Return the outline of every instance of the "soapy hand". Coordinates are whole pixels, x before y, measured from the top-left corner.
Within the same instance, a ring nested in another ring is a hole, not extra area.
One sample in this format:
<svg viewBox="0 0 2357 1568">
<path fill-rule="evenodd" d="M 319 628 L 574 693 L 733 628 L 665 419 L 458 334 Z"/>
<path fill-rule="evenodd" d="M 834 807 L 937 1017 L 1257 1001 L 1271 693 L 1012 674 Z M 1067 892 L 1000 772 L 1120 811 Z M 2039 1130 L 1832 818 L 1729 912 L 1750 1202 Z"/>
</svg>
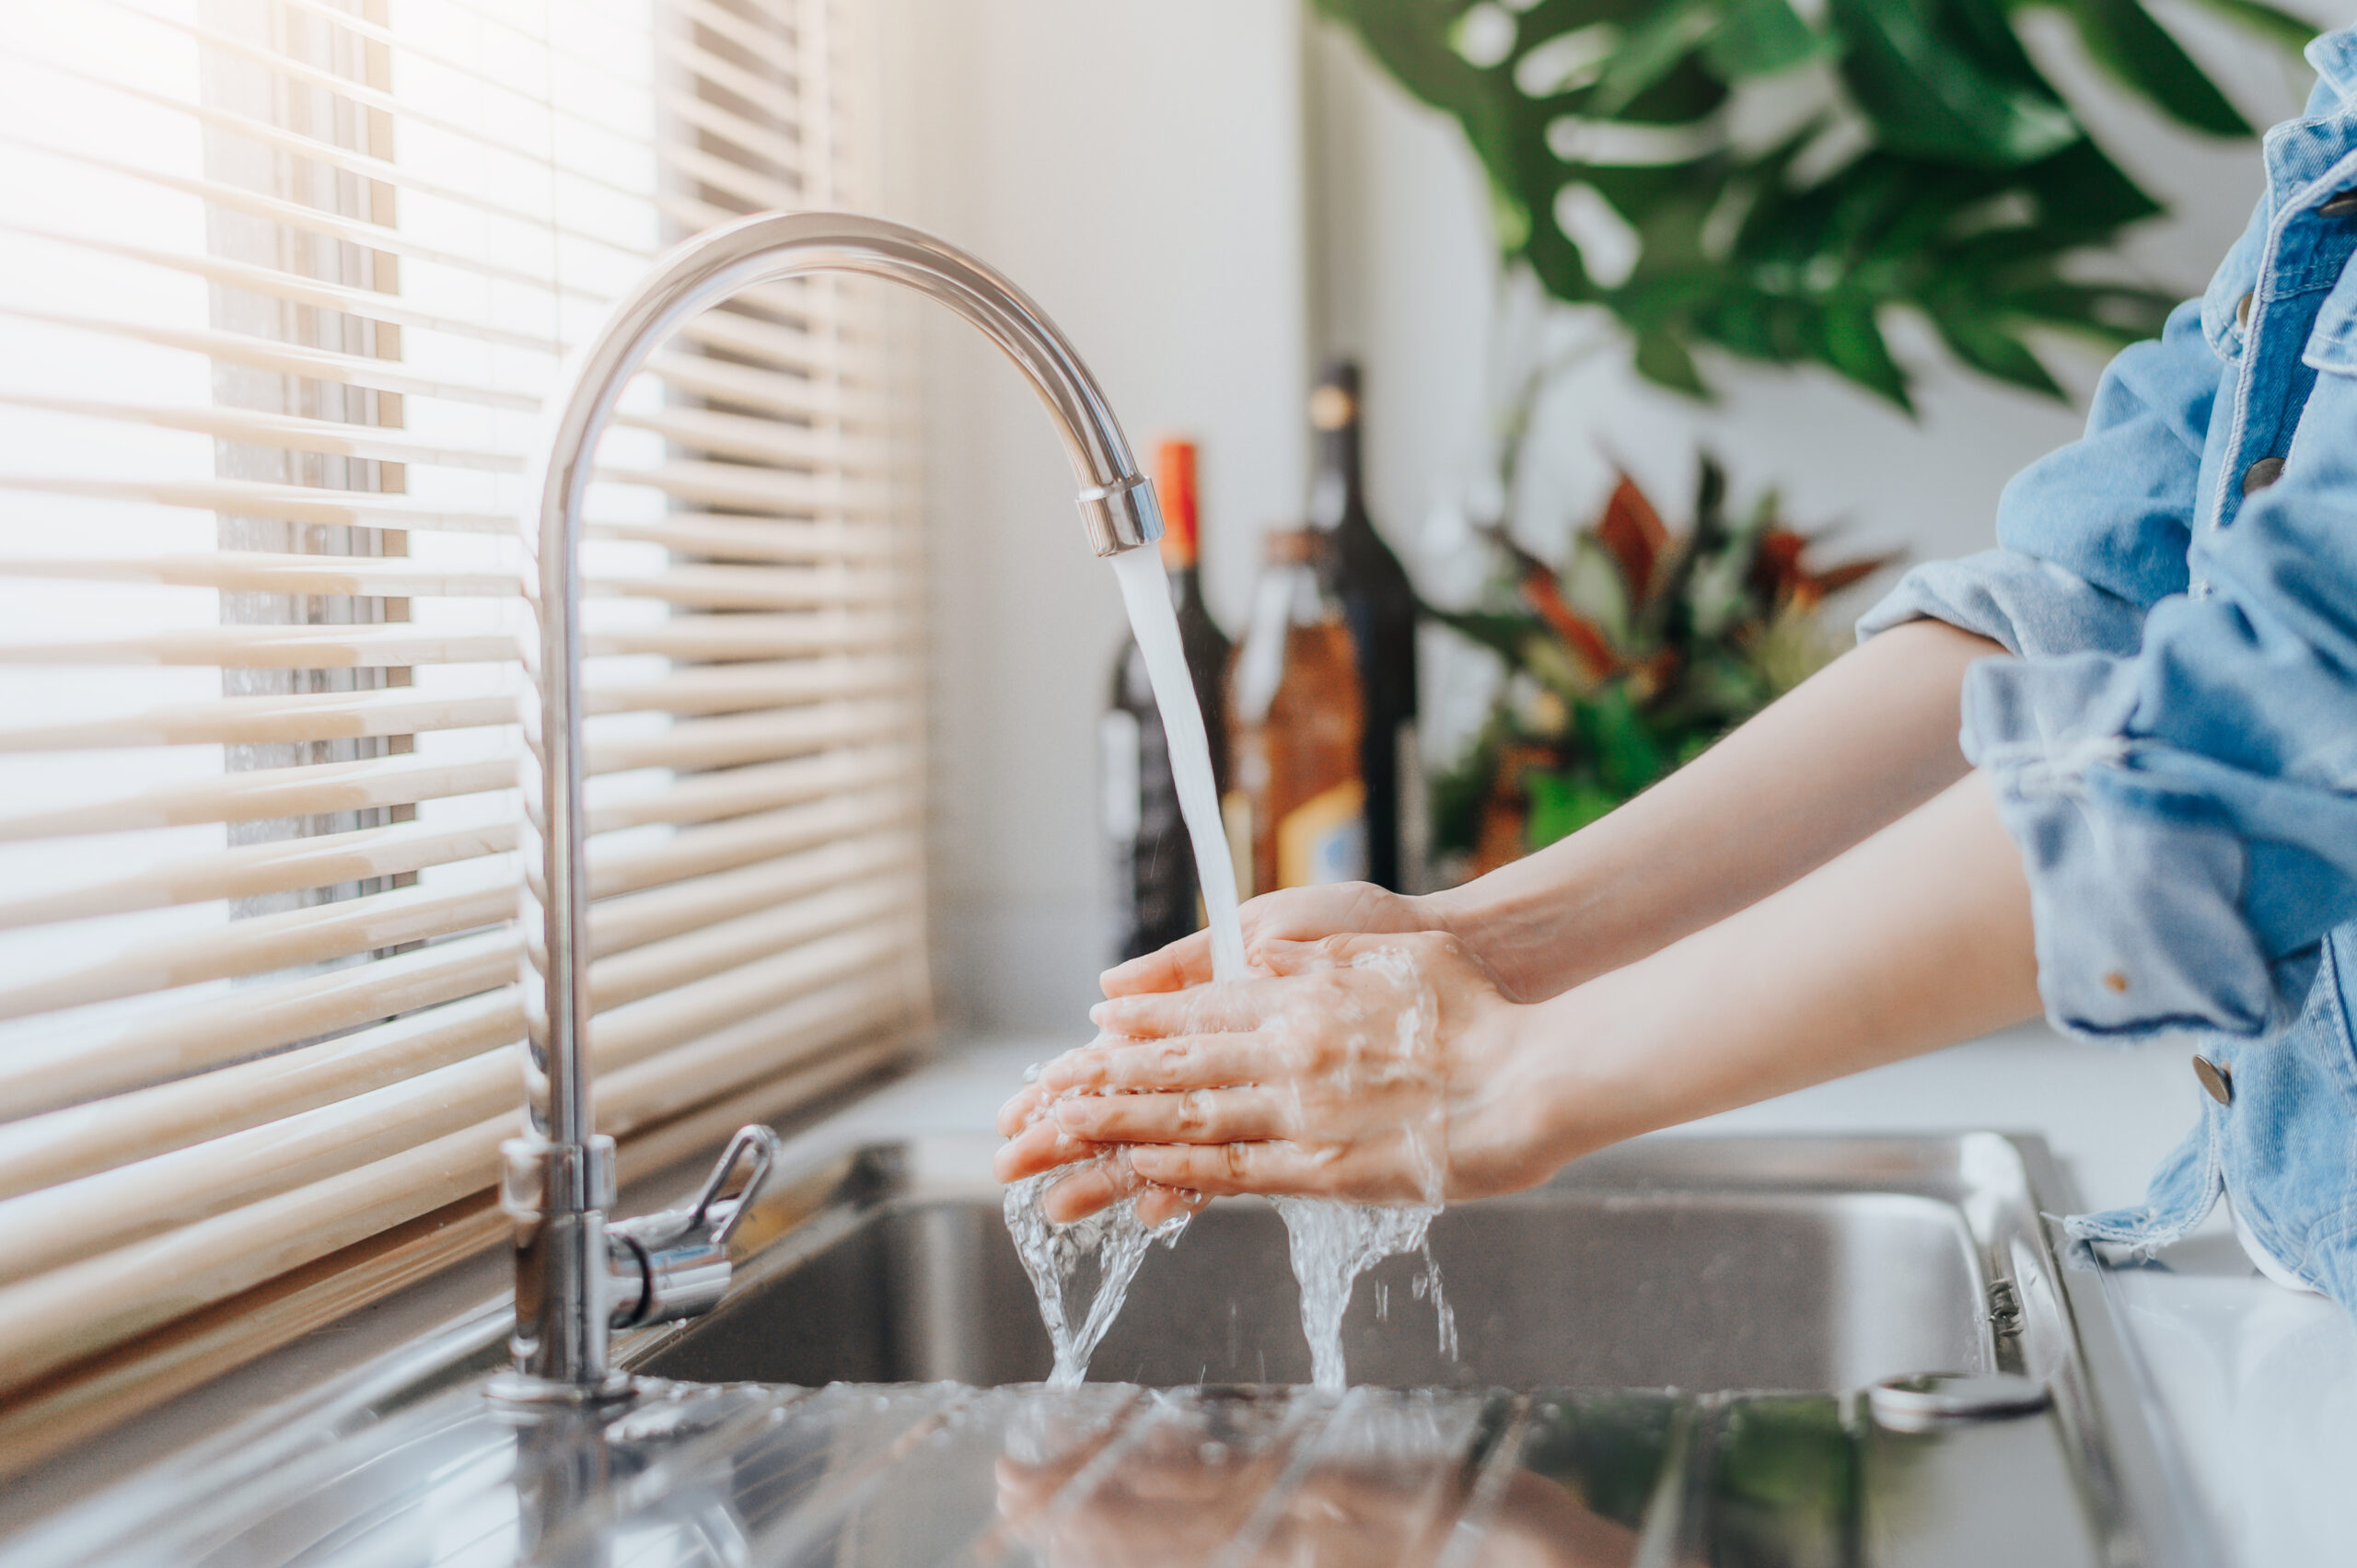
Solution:
<svg viewBox="0 0 2357 1568">
<path fill-rule="evenodd" d="M 1114 995 L 1092 1013 L 1104 1038 L 1054 1061 L 1000 1112 L 999 1179 L 1015 1180 L 1121 1144 L 1135 1179 L 1202 1196 L 1245 1192 L 1322 1196 L 1387 1203 L 1434 1202 L 1508 1190 L 1536 1180 L 1527 1108 L 1513 1087 L 1521 1009 L 1503 998 L 1493 975 L 1454 937 L 1429 932 L 1336 936 L 1305 944 L 1262 938 L 1255 955 L 1269 974 L 1243 981 Z M 1101 1165 L 1070 1178 L 1049 1194 L 1049 1214 L 1062 1223 L 1125 1195 Z"/>
<path fill-rule="evenodd" d="M 1371 883 L 1353 882 L 1279 890 L 1254 898 L 1241 905 L 1239 918 L 1244 948 L 1248 957 L 1268 944 L 1310 942 L 1333 935 L 1387 933 L 1409 934 L 1442 928 L 1427 900 L 1396 894 Z M 1213 980 L 1209 932 L 1201 931 L 1106 970 L 1099 981 L 1108 998 L 1146 993 L 1177 991 Z"/>
</svg>

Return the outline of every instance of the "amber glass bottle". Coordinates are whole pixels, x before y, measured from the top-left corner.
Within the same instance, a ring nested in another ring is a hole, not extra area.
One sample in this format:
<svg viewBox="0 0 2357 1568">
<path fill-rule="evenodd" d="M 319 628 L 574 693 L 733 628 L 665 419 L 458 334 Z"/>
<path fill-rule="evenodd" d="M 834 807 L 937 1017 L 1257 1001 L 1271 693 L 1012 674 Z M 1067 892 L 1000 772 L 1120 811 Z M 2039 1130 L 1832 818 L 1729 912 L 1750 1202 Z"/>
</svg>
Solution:
<svg viewBox="0 0 2357 1568">
<path fill-rule="evenodd" d="M 1352 633 L 1319 559 L 1328 537 L 1313 529 L 1273 531 L 1267 537 L 1264 570 L 1256 587 L 1248 627 L 1233 660 L 1227 703 L 1231 738 L 1229 784 L 1223 812 L 1247 896 L 1283 888 L 1361 879 L 1367 874 L 1366 793 L 1361 770 L 1364 703 Z"/>
<path fill-rule="evenodd" d="M 1151 952 L 1200 928 L 1202 904 L 1191 845 L 1181 814 L 1166 738 L 1142 652 L 1133 639 L 1125 642 L 1114 669 L 1109 702 L 1099 725 L 1103 834 L 1110 858 L 1114 958 L 1119 960 Z M 1200 588 L 1197 447 L 1190 441 L 1167 440 L 1156 450 L 1156 488 L 1167 528 L 1159 547 L 1169 580 L 1182 644 L 1212 749 L 1215 776 L 1225 785 L 1226 752 L 1223 691 L 1231 645 L 1204 607 Z"/>
<path fill-rule="evenodd" d="M 1357 364 L 1341 359 L 1329 366 L 1310 398 L 1309 413 L 1317 436 L 1317 469 L 1309 503 L 1310 522 L 1326 537 L 1321 561 L 1352 633 L 1366 714 L 1360 764 L 1367 793 L 1367 879 L 1398 891 L 1422 891 L 1426 834 L 1421 756 L 1416 738 L 1418 698 L 1417 641 L 1418 599 L 1404 567 L 1378 533 L 1367 508 L 1362 466 L 1361 377 Z"/>
</svg>

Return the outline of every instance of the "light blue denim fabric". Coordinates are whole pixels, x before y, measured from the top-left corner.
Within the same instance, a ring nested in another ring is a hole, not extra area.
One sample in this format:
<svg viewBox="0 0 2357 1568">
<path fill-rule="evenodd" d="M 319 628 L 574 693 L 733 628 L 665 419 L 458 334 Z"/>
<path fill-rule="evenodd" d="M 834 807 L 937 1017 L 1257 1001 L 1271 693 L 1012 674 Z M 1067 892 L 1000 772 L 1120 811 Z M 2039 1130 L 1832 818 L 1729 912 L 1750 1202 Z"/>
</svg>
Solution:
<svg viewBox="0 0 2357 1568">
<path fill-rule="evenodd" d="M 2156 1173 L 2144 1204 L 2071 1220 L 2074 1235 L 2149 1250 L 2184 1235 L 2228 1188 L 2252 1237 L 2299 1276 L 2357 1312 L 2357 1068 L 2349 1020 L 2357 975 L 2357 214 L 2318 211 L 2357 183 L 2357 29 L 2320 37 L 2306 52 L 2321 78 L 2304 115 L 2264 139 L 2265 194 L 2203 296 L 2173 312 L 2161 337 L 2122 352 L 2102 377 L 2083 438 L 2017 474 L 2000 499 L 1996 552 L 1918 568 L 1859 622 L 1862 639 L 1911 619 L 1932 617 L 1991 636 L 2013 655 L 1976 664 L 1965 682 L 1964 752 L 1987 773 L 2030 876 L 2040 991 L 2051 1022 L 2074 1035 L 2116 1040 L 2180 1033 L 2231 1075 L 2231 1104 L 2206 1103 L 2201 1122 Z M 2283 459 L 2280 479 L 2243 494 L 2254 462 Z"/>
</svg>

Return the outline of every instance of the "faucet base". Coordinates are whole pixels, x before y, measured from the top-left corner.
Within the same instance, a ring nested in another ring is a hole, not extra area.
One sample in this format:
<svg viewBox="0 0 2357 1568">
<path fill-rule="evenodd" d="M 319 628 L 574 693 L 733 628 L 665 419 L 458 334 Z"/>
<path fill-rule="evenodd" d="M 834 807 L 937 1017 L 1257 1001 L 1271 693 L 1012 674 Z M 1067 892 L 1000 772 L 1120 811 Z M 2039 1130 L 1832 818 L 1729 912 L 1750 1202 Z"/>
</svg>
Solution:
<svg viewBox="0 0 2357 1568">
<path fill-rule="evenodd" d="M 511 1369 L 493 1376 L 485 1393 L 493 1406 L 523 1412 L 536 1412 L 618 1404 L 636 1399 L 641 1392 L 641 1379 L 615 1371 L 592 1383 L 577 1383 L 543 1377 Z"/>
</svg>

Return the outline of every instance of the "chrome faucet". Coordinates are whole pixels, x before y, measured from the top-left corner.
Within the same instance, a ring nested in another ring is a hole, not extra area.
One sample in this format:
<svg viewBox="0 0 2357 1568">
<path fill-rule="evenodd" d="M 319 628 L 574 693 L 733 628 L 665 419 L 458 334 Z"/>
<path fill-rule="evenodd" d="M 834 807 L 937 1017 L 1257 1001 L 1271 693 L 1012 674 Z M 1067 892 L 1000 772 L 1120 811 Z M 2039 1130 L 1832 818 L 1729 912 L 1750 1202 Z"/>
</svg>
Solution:
<svg viewBox="0 0 2357 1568">
<path fill-rule="evenodd" d="M 1156 540 L 1163 529 L 1155 500 L 1099 387 L 1060 331 L 1019 289 L 973 257 L 915 229 L 853 214 L 760 214 L 701 235 L 663 256 L 571 358 L 549 403 L 527 475 L 535 486 L 524 514 L 535 563 L 527 586 L 538 620 L 537 645 L 528 651 L 539 703 L 526 704 L 526 814 L 539 854 L 526 853 L 523 993 L 527 1028 L 525 1134 L 503 1144 L 502 1203 L 514 1224 L 517 1260 L 514 1371 L 498 1385 L 504 1399 L 572 1403 L 627 1392 L 607 1355 L 612 1329 L 695 1316 L 717 1304 L 728 1283 L 727 1236 L 767 1172 L 778 1141 L 759 1125 L 739 1131 L 695 1203 L 685 1209 L 609 1224 L 615 1190 L 613 1141 L 592 1124 L 580 609 L 580 513 L 596 448 L 626 382 L 684 320 L 747 289 L 811 272 L 848 273 L 894 280 L 944 304 L 995 343 L 1032 383 L 1063 441 L 1080 488 L 1078 505 L 1092 550 L 1105 557 Z M 734 1200 L 722 1196 L 740 1163 L 748 1176 Z"/>
</svg>

